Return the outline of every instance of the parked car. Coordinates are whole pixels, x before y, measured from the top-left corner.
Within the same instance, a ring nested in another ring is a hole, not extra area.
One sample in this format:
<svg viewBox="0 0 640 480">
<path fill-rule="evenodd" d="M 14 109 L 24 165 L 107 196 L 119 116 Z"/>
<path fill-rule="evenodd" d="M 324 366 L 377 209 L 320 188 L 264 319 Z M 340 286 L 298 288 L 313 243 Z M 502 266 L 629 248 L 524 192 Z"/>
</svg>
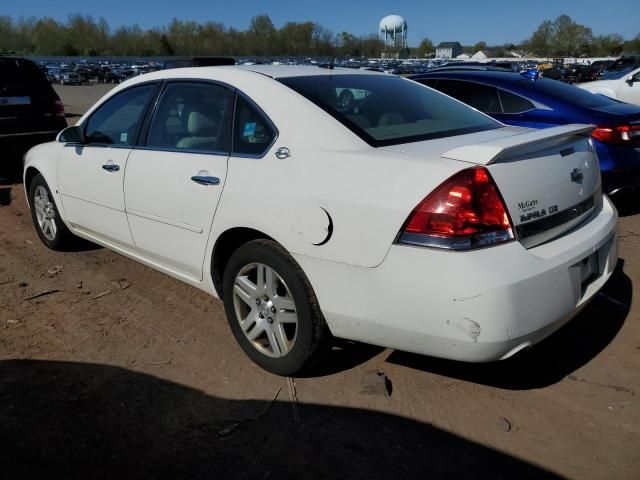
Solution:
<svg viewBox="0 0 640 480">
<path fill-rule="evenodd" d="M 495 72 L 437 72 L 411 78 L 462 101 L 508 125 L 540 129 L 575 123 L 593 124 L 597 126 L 592 134 L 592 141 L 600 161 L 604 191 L 611 195 L 640 190 L 640 107 L 619 102 L 603 96 L 590 94 L 576 87 L 544 78 L 530 79 L 526 74 Z"/>
<path fill-rule="evenodd" d="M 603 70 L 602 76 L 602 80 L 615 79 L 640 67 L 640 55 L 633 55 L 631 56 L 624 56 L 619 58 Z"/>
<path fill-rule="evenodd" d="M 601 80 L 579 84 L 579 87 L 593 93 L 600 94 L 625 102 L 634 104 L 640 106 L 640 68 L 629 72 L 625 71 L 621 71 L 618 75 L 610 75 L 607 80 Z"/>
<path fill-rule="evenodd" d="M 613 61 L 607 60 L 598 60 L 600 61 L 595 61 L 590 65 L 591 75 L 591 80 L 598 80 L 602 78 L 603 72 L 604 70 L 613 64 Z"/>
<path fill-rule="evenodd" d="M 31 61 L 20 57 L 10 56 L 0 56 L 0 145 L 4 151 L 10 150 L 16 153 L 22 153 L 35 144 L 52 140 L 56 137 L 58 132 L 67 126 L 63 104 L 49 83 L 44 73 Z M 2 160 L 7 159 L 4 155 Z"/>
<path fill-rule="evenodd" d="M 77 72 L 67 71 L 62 74 L 60 78 L 60 85 L 82 85 L 82 78 Z"/>
<path fill-rule="evenodd" d="M 359 70 L 257 65 L 165 70 L 137 77 L 115 88 L 53 142 L 36 147 L 27 154 L 24 183 L 37 234 L 48 248 L 63 248 L 73 234 L 94 241 L 223 299 L 231 330 L 247 355 L 263 368 L 280 375 L 292 375 L 316 361 L 331 335 L 456 360 L 482 362 L 507 358 L 550 335 L 581 310 L 609 278 L 617 262 L 616 211 L 601 190 L 597 158 L 589 141 L 590 125 L 569 125 L 536 132 L 505 126 L 458 101 L 402 77 Z M 369 92 L 347 110 L 337 106 L 339 89 Z"/>
<path fill-rule="evenodd" d="M 571 84 L 589 81 L 592 80 L 592 72 L 590 66 L 586 65 L 578 64 L 571 64 L 566 66 L 563 81 Z"/>
</svg>

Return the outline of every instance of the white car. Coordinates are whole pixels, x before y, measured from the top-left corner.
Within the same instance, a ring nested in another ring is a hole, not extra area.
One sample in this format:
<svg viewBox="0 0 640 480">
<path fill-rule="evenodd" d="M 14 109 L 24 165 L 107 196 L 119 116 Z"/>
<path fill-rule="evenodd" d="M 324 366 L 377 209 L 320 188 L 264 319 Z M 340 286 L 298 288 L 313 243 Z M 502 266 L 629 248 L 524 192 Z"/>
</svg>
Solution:
<svg viewBox="0 0 640 480">
<path fill-rule="evenodd" d="M 382 73 L 302 66 L 267 66 L 257 65 L 166 70 L 137 77 L 113 89 L 54 142 L 37 146 L 26 154 L 24 183 L 38 236 L 52 249 L 63 248 L 73 235 L 98 243 L 223 299 L 230 326 L 242 349 L 259 365 L 276 374 L 291 375 L 316 362 L 331 336 L 462 361 L 483 362 L 507 358 L 548 336 L 580 311 L 609 278 L 617 260 L 616 211 L 606 196 L 602 196 L 598 161 L 589 139 L 590 126 L 574 125 L 538 130 L 507 127 L 451 98 L 412 81 Z M 367 93 L 350 108 L 340 105 L 338 93 L 346 88 Z"/>
<path fill-rule="evenodd" d="M 617 75 L 618 78 L 612 78 L 605 80 L 601 80 L 580 84 L 577 86 L 593 93 L 600 94 L 628 103 L 640 105 L 640 67 L 630 72 Z"/>
</svg>

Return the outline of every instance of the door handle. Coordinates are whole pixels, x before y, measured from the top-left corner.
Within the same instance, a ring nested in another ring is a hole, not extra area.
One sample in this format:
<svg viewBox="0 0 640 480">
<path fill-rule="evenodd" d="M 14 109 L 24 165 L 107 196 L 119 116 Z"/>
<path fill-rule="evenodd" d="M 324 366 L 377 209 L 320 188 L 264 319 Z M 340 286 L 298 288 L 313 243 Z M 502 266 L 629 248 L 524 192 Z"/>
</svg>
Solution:
<svg viewBox="0 0 640 480">
<path fill-rule="evenodd" d="M 116 172 L 120 170 L 120 166 L 116 164 L 109 163 L 107 164 L 102 165 L 102 169 L 103 169 L 109 172 Z"/>
<path fill-rule="evenodd" d="M 218 177 L 210 176 L 203 176 L 197 175 L 191 177 L 191 180 L 201 185 L 217 185 L 220 183 L 220 179 Z"/>
</svg>

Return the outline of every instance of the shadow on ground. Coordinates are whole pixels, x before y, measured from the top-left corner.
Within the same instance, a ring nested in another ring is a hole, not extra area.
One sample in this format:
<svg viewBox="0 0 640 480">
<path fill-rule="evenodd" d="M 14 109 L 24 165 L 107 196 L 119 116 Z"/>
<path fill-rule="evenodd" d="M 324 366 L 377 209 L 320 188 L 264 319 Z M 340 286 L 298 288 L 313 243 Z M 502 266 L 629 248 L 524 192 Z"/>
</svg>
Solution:
<svg viewBox="0 0 640 480">
<path fill-rule="evenodd" d="M 9 187 L 3 187 L 5 188 L 0 188 L 0 206 L 6 206 L 10 205 L 12 199 L 11 198 L 11 188 Z"/>
<path fill-rule="evenodd" d="M 640 213 L 640 195 L 637 191 L 632 193 L 621 194 L 613 198 L 614 204 L 618 210 L 620 217 L 632 216 Z"/>
<path fill-rule="evenodd" d="M 11 152 L 2 152 L 0 155 L 0 185 L 10 185 L 22 182 L 22 154 Z"/>
<path fill-rule="evenodd" d="M 388 362 L 416 369 L 477 383 L 506 389 L 523 390 L 546 387 L 558 382 L 593 359 L 613 340 L 621 328 L 629 312 L 632 300 L 633 288 L 632 282 L 623 271 L 623 260 L 619 260 L 617 267 L 611 277 L 602 290 L 582 312 L 561 329 L 531 349 L 505 361 L 485 364 L 472 364 L 452 361 L 394 351 L 387 359 Z"/>
<path fill-rule="evenodd" d="M 55 479 L 138 478 L 304 479 L 323 478 L 367 479 L 458 478 L 556 478 L 553 474 L 533 465 L 423 423 L 372 411 L 307 404 L 299 404 L 301 424 L 293 423 L 292 405 L 286 402 L 286 387 L 275 402 L 226 400 L 209 396 L 200 391 L 144 374 L 106 365 L 22 360 L 0 361 L 0 444 L 3 478 Z"/>
</svg>

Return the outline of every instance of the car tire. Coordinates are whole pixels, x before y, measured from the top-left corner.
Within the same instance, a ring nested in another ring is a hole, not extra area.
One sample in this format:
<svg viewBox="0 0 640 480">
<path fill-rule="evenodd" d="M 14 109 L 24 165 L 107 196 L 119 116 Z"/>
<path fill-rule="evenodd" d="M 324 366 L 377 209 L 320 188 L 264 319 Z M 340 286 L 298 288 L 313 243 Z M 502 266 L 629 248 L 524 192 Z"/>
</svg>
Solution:
<svg viewBox="0 0 640 480">
<path fill-rule="evenodd" d="M 41 174 L 37 174 L 33 179 L 29 187 L 29 201 L 31 209 L 31 215 L 37 233 L 42 242 L 49 248 L 55 250 L 63 250 L 70 245 L 74 235 L 68 229 L 62 220 L 60 216 L 52 194 L 44 178 Z"/>
<path fill-rule="evenodd" d="M 271 240 L 259 239 L 242 245 L 230 257 L 223 275 L 223 296 L 226 315 L 232 331 L 238 343 L 251 360 L 264 369 L 277 375 L 292 376 L 308 370 L 314 366 L 326 351 L 330 335 L 311 284 L 299 265 L 280 245 Z"/>
</svg>

